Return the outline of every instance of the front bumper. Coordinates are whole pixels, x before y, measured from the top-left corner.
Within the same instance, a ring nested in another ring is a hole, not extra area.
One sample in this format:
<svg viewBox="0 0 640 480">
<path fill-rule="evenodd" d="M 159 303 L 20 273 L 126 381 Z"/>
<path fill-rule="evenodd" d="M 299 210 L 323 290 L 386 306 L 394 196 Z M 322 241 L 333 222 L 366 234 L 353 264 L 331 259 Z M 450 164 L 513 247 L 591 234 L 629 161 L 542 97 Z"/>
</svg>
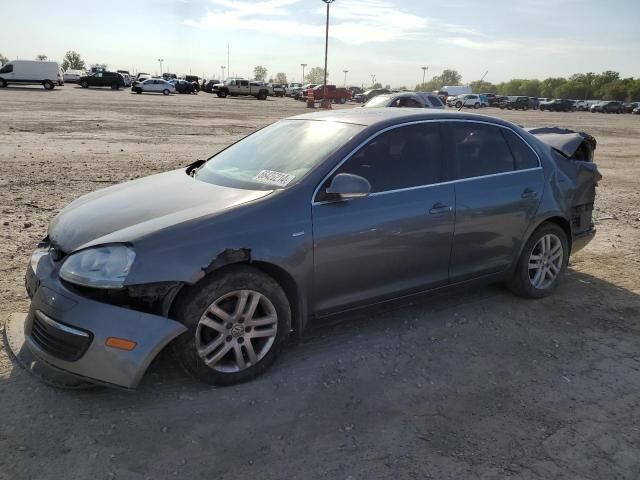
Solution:
<svg viewBox="0 0 640 480">
<path fill-rule="evenodd" d="M 38 261 L 36 273 L 29 265 L 26 280 L 26 288 L 33 300 L 24 324 L 25 342 L 35 356 L 47 364 L 61 370 L 99 383 L 128 388 L 135 388 L 153 359 L 171 340 L 186 331 L 186 327 L 180 323 L 164 317 L 95 301 L 80 295 L 64 285 L 59 279 L 56 268 L 46 254 Z M 135 342 L 135 348 L 127 351 L 105 345 L 110 336 Z"/>
</svg>

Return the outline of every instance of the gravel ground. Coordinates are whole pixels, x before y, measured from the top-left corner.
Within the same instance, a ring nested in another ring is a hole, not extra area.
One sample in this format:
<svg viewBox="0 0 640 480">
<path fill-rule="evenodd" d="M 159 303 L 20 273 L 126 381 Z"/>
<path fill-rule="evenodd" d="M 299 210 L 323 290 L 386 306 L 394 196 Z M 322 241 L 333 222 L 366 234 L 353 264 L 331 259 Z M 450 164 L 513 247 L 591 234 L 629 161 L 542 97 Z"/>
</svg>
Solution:
<svg viewBox="0 0 640 480">
<path fill-rule="evenodd" d="M 604 176 L 599 188 L 596 213 L 598 237 L 572 259 L 567 276 L 555 296 L 537 302 L 515 298 L 499 286 L 422 297 L 334 318 L 317 326 L 307 340 L 289 347 L 268 374 L 244 385 L 219 389 L 201 385 L 185 377 L 167 354 L 159 356 L 136 393 L 108 389 L 76 393 L 48 388 L 14 364 L 0 345 L 0 479 L 94 479 L 237 478 L 418 479 L 640 479 L 640 158 L 640 116 L 580 113 L 506 112 L 491 109 L 487 112 L 530 127 L 558 125 L 588 131 L 599 140 L 595 158 Z M 40 88 L 7 88 L 0 91 L 0 323 L 12 312 L 26 311 L 28 304 L 22 280 L 30 252 L 55 213 L 72 199 L 108 184 L 175 168 L 212 153 L 262 125 L 305 110 L 302 104 L 289 99 L 221 99 L 205 94 L 194 96 L 131 95 L 128 91 L 84 90 L 68 85 L 48 93 Z"/>
</svg>

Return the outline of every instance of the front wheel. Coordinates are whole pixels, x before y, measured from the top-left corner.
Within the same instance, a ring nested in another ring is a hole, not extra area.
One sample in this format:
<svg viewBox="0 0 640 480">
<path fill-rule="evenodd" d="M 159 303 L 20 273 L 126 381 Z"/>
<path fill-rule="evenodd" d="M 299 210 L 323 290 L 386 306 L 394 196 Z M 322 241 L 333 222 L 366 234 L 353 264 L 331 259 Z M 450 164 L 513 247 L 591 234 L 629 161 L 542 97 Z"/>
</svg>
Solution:
<svg viewBox="0 0 640 480">
<path fill-rule="evenodd" d="M 541 298 L 550 295 L 557 287 L 560 278 L 566 269 L 569 257 L 568 241 L 564 230 L 555 223 L 545 223 L 534 232 L 526 243 L 512 277 L 507 284 L 513 292 L 521 296 L 531 298 Z"/>
<path fill-rule="evenodd" d="M 171 92 L 167 89 L 164 89 L 162 93 L 165 95 L 169 95 L 170 93 Z"/>
<path fill-rule="evenodd" d="M 291 316 L 289 303 L 283 290 L 275 280 L 261 271 L 248 266 L 229 267 L 224 273 L 209 276 L 178 299 L 175 311 L 176 318 L 189 329 L 173 343 L 174 352 L 178 361 L 189 374 L 202 382 L 218 385 L 230 385 L 246 381 L 262 373 L 273 363 L 287 336 L 291 325 Z"/>
<path fill-rule="evenodd" d="M 227 92 L 223 90 L 224 91 L 219 91 L 217 94 L 218 97 L 221 98 L 226 98 L 227 96 Z"/>
<path fill-rule="evenodd" d="M 455 107 L 459 109 L 460 108 L 462 107 L 462 102 L 456 102 L 455 105 Z"/>
<path fill-rule="evenodd" d="M 262 91 L 258 93 L 257 99 L 260 100 L 266 100 L 268 95 L 267 92 L 263 91 Z"/>
<path fill-rule="evenodd" d="M 0 78 L 0 88 L 5 88 L 7 87 L 7 83 L 5 79 Z"/>
<path fill-rule="evenodd" d="M 89 87 L 89 83 L 86 81 L 82 81 L 80 84 L 82 88 L 88 89 L 87 88 Z"/>
<path fill-rule="evenodd" d="M 480 107 L 480 103 L 475 103 L 474 105 L 474 109 L 479 109 Z"/>
<path fill-rule="evenodd" d="M 43 83 L 43 87 L 47 90 L 53 90 L 55 86 L 53 82 L 49 80 L 45 80 Z"/>
<path fill-rule="evenodd" d="M 111 84 L 111 89 L 114 90 L 119 90 L 120 86 L 119 84 L 114 82 L 114 83 Z"/>
<path fill-rule="evenodd" d="M 142 89 L 140 88 L 136 88 L 135 91 L 138 94 L 142 94 Z"/>
</svg>

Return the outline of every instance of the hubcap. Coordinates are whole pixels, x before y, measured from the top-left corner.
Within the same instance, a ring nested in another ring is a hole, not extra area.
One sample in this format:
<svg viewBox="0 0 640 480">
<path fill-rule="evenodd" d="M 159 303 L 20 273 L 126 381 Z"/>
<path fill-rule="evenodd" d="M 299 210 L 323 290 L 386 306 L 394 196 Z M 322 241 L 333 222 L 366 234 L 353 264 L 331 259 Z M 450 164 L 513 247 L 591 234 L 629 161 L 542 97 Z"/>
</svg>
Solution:
<svg viewBox="0 0 640 480">
<path fill-rule="evenodd" d="M 198 354 L 208 367 L 220 372 L 230 373 L 244 370 L 259 362 L 269 351 L 275 340 L 277 332 L 277 313 L 271 301 L 261 293 L 251 290 L 237 290 L 224 295 L 216 300 L 209 306 L 200 319 L 196 329 L 195 342 Z"/>
<path fill-rule="evenodd" d="M 563 263 L 563 248 L 562 243 L 556 235 L 552 234 L 547 234 L 540 238 L 534 247 L 530 256 L 528 267 L 529 278 L 532 285 L 538 289 L 545 289 L 551 286 L 559 275 L 561 271 Z"/>
</svg>

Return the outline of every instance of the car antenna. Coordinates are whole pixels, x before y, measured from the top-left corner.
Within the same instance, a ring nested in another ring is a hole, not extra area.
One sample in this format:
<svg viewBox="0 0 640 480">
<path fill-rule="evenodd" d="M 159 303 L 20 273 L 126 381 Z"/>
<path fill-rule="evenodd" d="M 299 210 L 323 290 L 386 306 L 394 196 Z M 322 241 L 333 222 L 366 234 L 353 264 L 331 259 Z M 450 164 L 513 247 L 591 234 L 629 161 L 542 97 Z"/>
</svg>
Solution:
<svg viewBox="0 0 640 480">
<path fill-rule="evenodd" d="M 488 70 L 487 70 L 478 81 L 478 83 L 482 82 L 485 77 L 488 73 Z M 458 111 L 460 111 L 466 103 L 466 99 L 467 101 L 466 97 L 465 99 L 461 105 L 458 109 Z"/>
</svg>

